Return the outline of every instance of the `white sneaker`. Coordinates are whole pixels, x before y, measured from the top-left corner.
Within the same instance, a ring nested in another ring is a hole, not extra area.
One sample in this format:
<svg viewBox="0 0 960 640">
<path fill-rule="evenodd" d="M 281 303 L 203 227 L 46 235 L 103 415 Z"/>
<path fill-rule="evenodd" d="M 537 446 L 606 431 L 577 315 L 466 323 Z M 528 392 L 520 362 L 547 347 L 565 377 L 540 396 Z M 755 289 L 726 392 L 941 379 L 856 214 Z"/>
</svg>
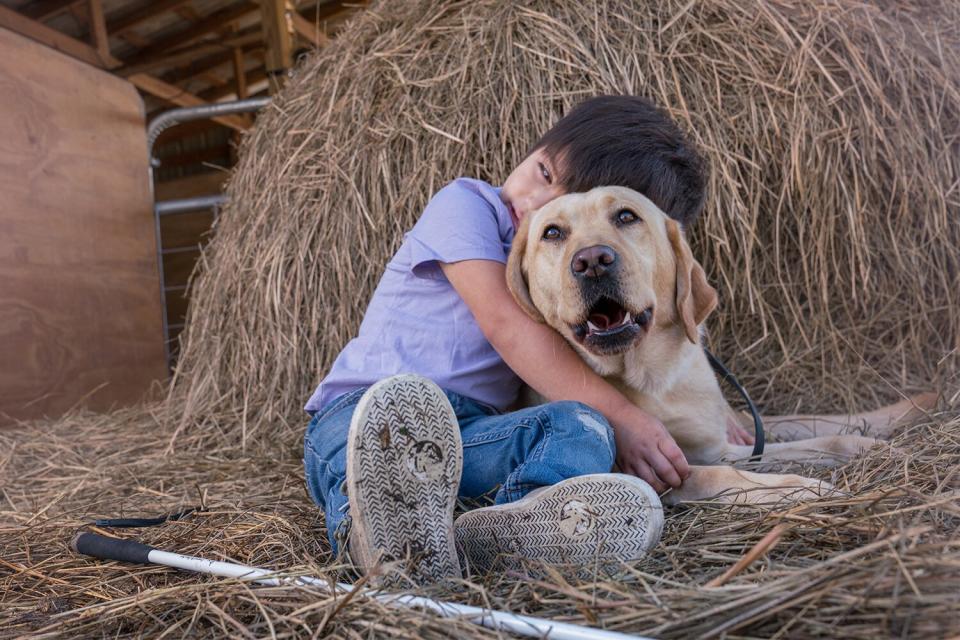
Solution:
<svg viewBox="0 0 960 640">
<path fill-rule="evenodd" d="M 446 396 L 436 384 L 421 376 L 406 374 L 386 379 L 372 386 L 361 398 L 352 416 L 347 445 L 347 493 L 350 503 L 351 524 L 349 550 L 351 558 L 364 571 L 378 573 L 384 563 L 399 561 L 403 570 L 418 583 L 436 582 L 448 577 L 461 578 L 453 530 L 453 513 L 462 470 L 462 448 L 459 427 L 453 410 Z"/>
<path fill-rule="evenodd" d="M 461 515 L 455 522 L 457 545 L 470 572 L 485 573 L 502 563 L 503 568 L 520 568 L 524 560 L 533 560 L 552 565 L 576 565 L 588 571 L 595 567 L 614 571 L 623 564 L 640 559 L 659 542 L 664 522 L 663 510 L 659 497 L 649 484 L 636 477 L 619 474 L 591 474 L 568 479 L 551 486 L 537 489 L 515 502 L 472 510 Z"/>
</svg>

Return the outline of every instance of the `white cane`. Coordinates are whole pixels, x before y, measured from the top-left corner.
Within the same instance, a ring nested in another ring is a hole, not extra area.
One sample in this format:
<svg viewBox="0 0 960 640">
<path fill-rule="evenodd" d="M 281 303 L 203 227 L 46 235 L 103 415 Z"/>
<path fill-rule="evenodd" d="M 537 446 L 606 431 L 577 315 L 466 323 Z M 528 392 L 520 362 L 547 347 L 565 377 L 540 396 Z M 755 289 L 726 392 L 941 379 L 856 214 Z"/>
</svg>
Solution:
<svg viewBox="0 0 960 640">
<path fill-rule="evenodd" d="M 275 586 L 287 584 L 333 588 L 347 595 L 358 589 L 352 585 L 332 582 L 321 578 L 307 576 L 293 577 L 277 577 L 277 572 L 249 566 L 166 552 L 135 541 L 112 538 L 84 531 L 74 537 L 69 546 L 76 552 L 98 558 L 145 564 L 157 564 L 185 570 L 248 580 L 261 584 Z M 534 617 L 446 602 L 405 594 L 385 593 L 361 587 L 358 594 L 394 606 L 405 608 L 420 607 L 431 610 L 445 617 L 461 617 L 470 622 L 494 629 L 519 635 L 560 640 L 651 640 L 646 638 L 567 623 L 555 622 Z"/>
</svg>

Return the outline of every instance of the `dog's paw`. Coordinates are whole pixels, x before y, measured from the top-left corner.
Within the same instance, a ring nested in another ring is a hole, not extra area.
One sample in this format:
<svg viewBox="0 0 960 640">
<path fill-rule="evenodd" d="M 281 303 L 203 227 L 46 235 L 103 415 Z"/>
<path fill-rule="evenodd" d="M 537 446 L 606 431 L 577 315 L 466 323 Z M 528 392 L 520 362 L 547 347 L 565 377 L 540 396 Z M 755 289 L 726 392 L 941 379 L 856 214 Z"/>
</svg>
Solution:
<svg viewBox="0 0 960 640">
<path fill-rule="evenodd" d="M 829 452 L 845 458 L 853 458 L 862 454 L 876 446 L 890 447 L 887 443 L 872 437 L 853 435 L 845 435 L 843 436 L 835 436 Z"/>
</svg>

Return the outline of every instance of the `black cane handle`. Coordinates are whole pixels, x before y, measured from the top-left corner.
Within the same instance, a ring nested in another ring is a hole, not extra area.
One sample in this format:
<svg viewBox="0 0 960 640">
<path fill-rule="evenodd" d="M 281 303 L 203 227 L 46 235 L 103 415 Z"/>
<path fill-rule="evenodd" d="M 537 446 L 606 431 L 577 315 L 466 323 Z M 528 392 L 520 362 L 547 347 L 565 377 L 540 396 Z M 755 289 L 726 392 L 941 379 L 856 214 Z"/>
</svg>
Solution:
<svg viewBox="0 0 960 640">
<path fill-rule="evenodd" d="M 113 560 L 143 564 L 149 564 L 148 555 L 154 548 L 136 541 L 113 538 L 90 532 L 80 532 L 72 539 L 69 546 L 74 551 L 81 554 L 107 560 Z"/>
</svg>

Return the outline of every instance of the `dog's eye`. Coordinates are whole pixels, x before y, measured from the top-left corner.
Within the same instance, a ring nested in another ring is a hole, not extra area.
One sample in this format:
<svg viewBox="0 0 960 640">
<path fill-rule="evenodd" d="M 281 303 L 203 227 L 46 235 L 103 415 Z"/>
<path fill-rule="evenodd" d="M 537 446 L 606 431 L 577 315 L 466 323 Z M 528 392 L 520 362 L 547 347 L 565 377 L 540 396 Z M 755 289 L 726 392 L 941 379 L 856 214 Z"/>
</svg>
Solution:
<svg viewBox="0 0 960 640">
<path fill-rule="evenodd" d="M 616 219 L 619 224 L 629 224 L 638 221 L 639 217 L 633 212 L 627 209 L 623 209 L 618 211 L 616 215 Z"/>
<path fill-rule="evenodd" d="M 542 235 L 542 239 L 549 240 L 561 240 L 564 234 L 560 228 L 554 225 L 549 225 L 551 226 L 546 227 Z"/>
</svg>

